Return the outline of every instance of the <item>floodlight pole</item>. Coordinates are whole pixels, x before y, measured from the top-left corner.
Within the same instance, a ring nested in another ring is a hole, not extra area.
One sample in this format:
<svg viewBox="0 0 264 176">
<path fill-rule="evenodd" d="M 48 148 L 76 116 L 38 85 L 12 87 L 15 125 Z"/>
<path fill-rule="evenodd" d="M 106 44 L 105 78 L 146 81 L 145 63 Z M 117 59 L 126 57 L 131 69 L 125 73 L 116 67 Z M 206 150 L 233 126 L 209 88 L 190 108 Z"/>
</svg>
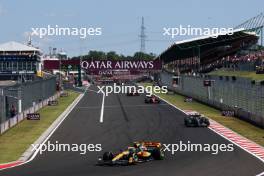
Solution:
<svg viewBox="0 0 264 176">
<path fill-rule="evenodd" d="M 140 48 L 140 52 L 145 53 L 145 43 L 147 35 L 146 37 L 145 33 L 145 29 L 146 29 L 144 25 L 144 17 L 142 17 L 141 22 L 141 32 L 139 36 L 140 38 L 141 43 Z"/>
</svg>

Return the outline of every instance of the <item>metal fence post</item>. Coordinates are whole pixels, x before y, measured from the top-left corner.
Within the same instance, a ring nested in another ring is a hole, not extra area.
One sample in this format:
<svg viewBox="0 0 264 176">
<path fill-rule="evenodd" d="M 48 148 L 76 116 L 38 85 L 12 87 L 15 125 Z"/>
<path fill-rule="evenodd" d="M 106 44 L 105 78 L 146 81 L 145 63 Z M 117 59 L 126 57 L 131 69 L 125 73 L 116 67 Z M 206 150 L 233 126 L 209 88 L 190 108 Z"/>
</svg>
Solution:
<svg viewBox="0 0 264 176">
<path fill-rule="evenodd" d="M 22 91 L 20 86 L 18 89 L 18 113 L 20 114 L 22 111 Z"/>
</svg>

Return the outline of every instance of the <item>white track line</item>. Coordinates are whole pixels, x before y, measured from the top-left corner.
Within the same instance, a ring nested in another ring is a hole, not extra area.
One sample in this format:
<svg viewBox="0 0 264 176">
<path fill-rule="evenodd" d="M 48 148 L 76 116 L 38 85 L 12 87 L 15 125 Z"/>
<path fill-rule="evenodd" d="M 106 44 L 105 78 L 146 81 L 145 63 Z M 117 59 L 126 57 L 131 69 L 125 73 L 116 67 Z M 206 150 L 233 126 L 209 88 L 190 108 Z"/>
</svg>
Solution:
<svg viewBox="0 0 264 176">
<path fill-rule="evenodd" d="M 89 91 L 94 92 L 98 94 L 100 93 L 103 95 L 102 99 L 102 103 L 101 107 L 100 116 L 99 122 L 102 123 L 103 123 L 104 108 L 105 100 L 105 93 L 104 92 L 102 93 L 101 92 L 97 93 L 99 92 L 91 89 L 86 89 Z"/>
<path fill-rule="evenodd" d="M 104 107 L 105 97 L 105 93 L 101 93 L 103 94 L 102 103 L 101 110 L 100 119 L 100 123 L 103 123 Z"/>
<path fill-rule="evenodd" d="M 264 176 L 264 172 L 261 173 L 255 176 Z"/>
</svg>

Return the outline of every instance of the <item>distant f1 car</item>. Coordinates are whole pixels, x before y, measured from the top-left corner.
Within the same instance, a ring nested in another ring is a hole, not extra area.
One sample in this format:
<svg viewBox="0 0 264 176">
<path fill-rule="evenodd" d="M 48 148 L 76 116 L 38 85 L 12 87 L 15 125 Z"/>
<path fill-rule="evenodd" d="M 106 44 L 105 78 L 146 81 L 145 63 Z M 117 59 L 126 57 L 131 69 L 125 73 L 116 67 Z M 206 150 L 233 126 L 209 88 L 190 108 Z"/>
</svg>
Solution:
<svg viewBox="0 0 264 176">
<path fill-rule="evenodd" d="M 139 94 L 137 90 L 129 92 L 127 92 L 127 96 L 139 96 Z"/>
<path fill-rule="evenodd" d="M 210 124 L 209 119 L 203 116 L 197 112 L 195 111 L 186 111 L 187 117 L 186 116 L 184 120 L 185 126 L 190 127 L 208 127 Z"/>
<path fill-rule="evenodd" d="M 192 102 L 194 100 L 190 97 L 186 97 L 184 101 L 185 102 Z"/>
<path fill-rule="evenodd" d="M 115 154 L 111 152 L 105 152 L 102 157 L 99 157 L 98 160 L 97 165 L 103 166 L 104 165 L 114 166 L 115 165 L 121 165 L 125 166 L 155 160 L 163 160 L 165 155 L 164 154 L 163 148 L 161 143 L 157 142 L 134 142 L 134 145 L 127 148 L 129 149 L 116 153 Z"/>
<path fill-rule="evenodd" d="M 159 104 L 160 103 L 160 99 L 153 95 L 147 95 L 145 98 L 145 103 L 154 104 Z"/>
</svg>

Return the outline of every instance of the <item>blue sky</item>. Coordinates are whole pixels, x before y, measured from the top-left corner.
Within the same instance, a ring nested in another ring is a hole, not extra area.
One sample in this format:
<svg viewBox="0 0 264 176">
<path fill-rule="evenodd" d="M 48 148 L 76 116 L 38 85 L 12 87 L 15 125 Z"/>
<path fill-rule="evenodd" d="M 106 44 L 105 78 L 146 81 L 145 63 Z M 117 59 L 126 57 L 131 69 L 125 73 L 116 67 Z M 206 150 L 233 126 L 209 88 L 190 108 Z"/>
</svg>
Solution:
<svg viewBox="0 0 264 176">
<path fill-rule="evenodd" d="M 158 54 L 163 51 L 175 41 L 192 37 L 194 36 L 177 37 L 172 40 L 169 37 L 163 36 L 163 27 L 177 27 L 180 25 L 196 27 L 233 27 L 256 15 L 264 11 L 264 0 L 246 0 L 242 1 L 230 0 L 187 0 L 183 1 L 171 0 L 129 0 L 41 0 L 0 0 L 0 18 L 1 24 L 0 33 L 1 31 L 0 43 L 11 41 L 26 42 L 27 38 L 27 32 L 30 32 L 32 27 L 43 27 L 59 25 L 59 27 L 102 27 L 102 36 L 91 36 L 82 40 L 77 37 L 62 36 L 58 37 L 45 37 L 43 40 L 33 36 L 33 43 L 41 48 L 44 52 L 48 52 L 49 46 L 64 50 L 71 56 L 87 53 L 90 50 L 116 51 L 125 55 L 130 55 L 140 49 L 140 41 L 138 36 L 140 32 L 141 16 L 145 17 L 145 23 L 147 39 L 146 46 L 146 52 L 151 52 Z"/>
</svg>

